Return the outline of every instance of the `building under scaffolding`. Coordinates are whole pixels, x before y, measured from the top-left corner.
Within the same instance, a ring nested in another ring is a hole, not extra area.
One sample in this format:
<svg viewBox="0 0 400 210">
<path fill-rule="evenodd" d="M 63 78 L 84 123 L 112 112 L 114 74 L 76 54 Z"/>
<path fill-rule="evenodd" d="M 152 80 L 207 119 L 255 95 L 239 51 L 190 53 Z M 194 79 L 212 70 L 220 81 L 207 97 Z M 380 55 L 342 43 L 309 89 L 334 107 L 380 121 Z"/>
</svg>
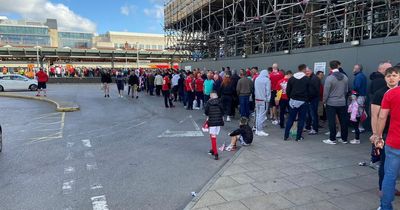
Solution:
<svg viewBox="0 0 400 210">
<path fill-rule="evenodd" d="M 363 40 L 400 35 L 400 0 L 351 0 L 347 1 L 333 0 L 173 0 L 166 3 L 164 11 L 167 42 L 169 49 L 189 52 L 192 59 L 213 58 L 235 56 L 245 56 L 251 54 L 268 53 L 282 51 L 289 52 L 293 49 L 304 48 L 355 41 L 354 43 L 359 43 Z"/>
</svg>

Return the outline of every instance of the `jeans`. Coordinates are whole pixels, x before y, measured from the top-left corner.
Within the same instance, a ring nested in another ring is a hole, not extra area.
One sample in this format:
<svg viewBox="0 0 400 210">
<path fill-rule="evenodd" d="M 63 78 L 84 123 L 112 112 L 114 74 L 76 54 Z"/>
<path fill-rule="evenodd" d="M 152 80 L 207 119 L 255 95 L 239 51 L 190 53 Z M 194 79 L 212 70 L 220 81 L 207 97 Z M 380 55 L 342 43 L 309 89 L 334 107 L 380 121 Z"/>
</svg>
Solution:
<svg viewBox="0 0 400 210">
<path fill-rule="evenodd" d="M 156 85 L 156 95 L 159 96 L 160 96 L 161 90 L 162 89 L 162 85 Z"/>
<path fill-rule="evenodd" d="M 330 140 L 332 141 L 336 141 L 336 115 L 338 116 L 341 129 L 341 139 L 345 142 L 347 141 L 348 135 L 348 119 L 349 119 L 346 106 L 332 106 L 326 105 L 326 110 L 328 121 L 330 136 Z"/>
<path fill-rule="evenodd" d="M 396 181 L 399 173 L 400 165 L 400 150 L 386 145 L 385 148 L 385 152 L 386 156 L 384 168 L 384 177 L 382 185 L 381 210 L 391 210 L 393 209 L 392 204 L 393 199 L 394 201 L 395 191 Z"/>
<path fill-rule="evenodd" d="M 188 106 L 187 109 L 192 110 L 193 108 L 193 104 L 195 93 L 191 91 L 189 91 L 187 92 L 188 96 L 187 98 L 188 102 L 187 100 L 188 104 L 187 102 Z"/>
<path fill-rule="evenodd" d="M 186 91 L 184 91 L 183 96 L 183 105 L 186 106 L 187 106 L 188 100 L 188 92 Z"/>
<path fill-rule="evenodd" d="M 149 87 L 149 93 L 150 95 L 154 95 L 153 91 L 154 93 L 154 85 L 149 85 L 148 89 Z"/>
<path fill-rule="evenodd" d="M 203 93 L 202 91 L 196 91 L 195 93 L 196 97 L 197 105 L 198 108 L 203 107 L 204 104 L 200 105 L 202 102 L 204 103 L 203 98 L 204 98 Z"/>
<path fill-rule="evenodd" d="M 285 130 L 284 139 L 287 139 L 289 137 L 289 133 L 292 126 L 297 117 L 298 117 L 298 123 L 296 139 L 297 140 L 301 139 L 304 126 L 305 122 L 306 115 L 308 107 L 308 105 L 306 102 L 299 107 L 298 108 L 290 107 L 289 116 L 286 125 Z"/>
<path fill-rule="evenodd" d="M 267 107 L 267 102 L 265 101 L 255 101 L 256 119 L 256 131 L 262 131 L 263 129 L 263 124 L 266 119 Z"/>
<path fill-rule="evenodd" d="M 354 127 L 355 131 L 355 139 L 359 140 L 360 138 L 360 132 L 359 128 L 360 122 L 360 117 L 356 117 L 357 122 L 356 120 L 356 122 L 350 120 L 350 124 Z"/>
<path fill-rule="evenodd" d="M 244 117 L 249 118 L 250 114 L 249 99 L 250 96 L 248 95 L 246 96 L 239 96 L 240 106 L 240 111 L 241 117 Z"/>
<path fill-rule="evenodd" d="M 286 114 L 288 107 L 290 110 L 289 105 L 289 100 L 286 100 L 282 99 L 279 101 L 280 117 L 280 127 L 282 128 L 284 127 L 285 117 L 285 112 Z"/>
<path fill-rule="evenodd" d="M 384 172 L 385 166 L 384 168 L 385 162 L 385 150 L 384 147 L 381 151 L 380 149 L 380 162 L 381 160 L 378 173 L 379 177 L 379 190 L 383 191 L 382 190 L 382 185 L 385 173 Z"/>
<path fill-rule="evenodd" d="M 170 90 L 162 90 L 162 91 L 164 98 L 165 107 L 167 108 L 169 107 L 173 107 L 172 99 L 170 97 Z M 168 103 L 169 101 L 169 105 L 168 107 Z"/>
<path fill-rule="evenodd" d="M 317 132 L 318 132 L 319 123 L 318 114 L 318 110 L 319 98 L 317 97 L 313 99 L 309 102 L 309 107 L 307 115 L 307 123 L 306 127 L 307 129 L 311 128 Z"/>
</svg>

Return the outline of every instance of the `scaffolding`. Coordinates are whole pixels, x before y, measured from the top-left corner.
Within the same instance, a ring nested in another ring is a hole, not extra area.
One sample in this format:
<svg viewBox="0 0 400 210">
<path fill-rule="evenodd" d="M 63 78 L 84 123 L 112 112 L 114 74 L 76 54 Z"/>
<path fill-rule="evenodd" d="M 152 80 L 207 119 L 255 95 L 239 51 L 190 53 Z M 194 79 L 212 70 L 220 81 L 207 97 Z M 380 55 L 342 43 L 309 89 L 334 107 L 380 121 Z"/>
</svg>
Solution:
<svg viewBox="0 0 400 210">
<path fill-rule="evenodd" d="M 294 49 L 305 48 L 370 39 L 400 35 L 400 0 L 350 0 L 346 1 L 334 0 L 173 0 L 166 3 L 164 7 L 166 40 L 168 49 L 188 52 L 188 56 L 193 59 L 228 57 L 233 56 L 243 56 L 251 54 L 268 53 L 283 51 L 288 52 Z"/>
</svg>

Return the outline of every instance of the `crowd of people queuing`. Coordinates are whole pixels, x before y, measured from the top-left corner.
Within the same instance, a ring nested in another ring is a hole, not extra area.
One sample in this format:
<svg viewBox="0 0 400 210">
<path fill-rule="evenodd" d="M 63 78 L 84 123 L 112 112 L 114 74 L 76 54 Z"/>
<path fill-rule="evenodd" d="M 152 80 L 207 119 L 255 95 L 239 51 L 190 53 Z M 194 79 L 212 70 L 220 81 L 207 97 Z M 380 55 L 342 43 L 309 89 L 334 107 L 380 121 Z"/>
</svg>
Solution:
<svg viewBox="0 0 400 210">
<path fill-rule="evenodd" d="M 304 64 L 298 66 L 296 72 L 289 70 L 280 69 L 277 63 L 266 69 L 260 71 L 258 67 L 237 70 L 226 67 L 219 71 L 194 69 L 193 71 L 175 70 L 135 70 L 126 74 L 120 71 L 115 72 L 120 98 L 127 78 L 130 92 L 133 98 L 138 98 L 137 91 L 145 91 L 149 95 L 163 96 L 166 109 L 175 107 L 174 103 L 182 103 L 187 110 L 198 110 L 203 109 L 207 117 L 212 147 L 209 153 L 218 159 L 218 150 L 216 144 L 216 138 L 225 122 L 230 122 L 238 113 L 240 117 L 238 129 L 230 133 L 231 143 L 225 150 L 234 151 L 238 141 L 243 145 L 249 145 L 253 138 L 253 130 L 255 135 L 265 137 L 270 136 L 265 130 L 264 122 L 268 119 L 275 125 L 283 129 L 283 140 L 304 141 L 304 131 L 311 135 L 320 135 L 320 121 L 327 121 L 329 132 L 324 133 L 330 137 L 322 142 L 333 146 L 338 143 L 347 144 L 361 144 L 360 133 L 365 131 L 362 125 L 369 115 L 371 119 L 372 136 L 370 138 L 371 144 L 371 163 L 380 163 L 379 172 L 379 187 L 381 198 L 380 209 L 392 209 L 391 203 L 396 195 L 400 195 L 395 186 L 400 167 L 400 88 L 398 84 L 400 80 L 400 65 L 392 67 L 391 63 L 386 61 L 379 64 L 377 71 L 372 73 L 369 77 L 371 81 L 367 89 L 368 80 L 361 64 L 355 64 L 352 71 L 345 71 L 339 61 L 335 60 L 329 62 L 329 72 L 314 71 Z M 109 90 L 108 86 L 111 81 L 112 72 L 103 70 L 101 80 L 104 85 L 105 97 L 109 97 Z M 349 141 L 349 126 L 353 126 L 354 139 Z M 249 121 L 254 118 L 254 127 L 249 127 Z M 354 75 L 351 85 L 348 76 L 351 73 Z"/>
</svg>

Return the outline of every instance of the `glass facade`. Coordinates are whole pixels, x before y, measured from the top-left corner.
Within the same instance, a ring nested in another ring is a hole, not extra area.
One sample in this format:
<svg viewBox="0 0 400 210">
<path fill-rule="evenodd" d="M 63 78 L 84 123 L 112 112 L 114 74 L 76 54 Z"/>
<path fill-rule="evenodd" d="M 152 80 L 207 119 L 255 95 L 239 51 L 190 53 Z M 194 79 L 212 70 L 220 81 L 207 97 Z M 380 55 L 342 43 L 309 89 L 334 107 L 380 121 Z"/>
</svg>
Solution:
<svg viewBox="0 0 400 210">
<path fill-rule="evenodd" d="M 0 43 L 4 45 L 19 46 L 37 46 L 35 45 L 44 46 L 50 46 L 50 37 L 48 32 L 48 28 L 45 26 L 41 27 L 35 26 L 22 26 L 4 25 L 0 25 Z"/>
<path fill-rule="evenodd" d="M 70 32 L 59 32 L 58 35 L 59 43 L 59 47 L 82 48 L 90 48 L 93 46 L 92 39 L 94 35 L 95 34 L 90 33 Z"/>
</svg>

